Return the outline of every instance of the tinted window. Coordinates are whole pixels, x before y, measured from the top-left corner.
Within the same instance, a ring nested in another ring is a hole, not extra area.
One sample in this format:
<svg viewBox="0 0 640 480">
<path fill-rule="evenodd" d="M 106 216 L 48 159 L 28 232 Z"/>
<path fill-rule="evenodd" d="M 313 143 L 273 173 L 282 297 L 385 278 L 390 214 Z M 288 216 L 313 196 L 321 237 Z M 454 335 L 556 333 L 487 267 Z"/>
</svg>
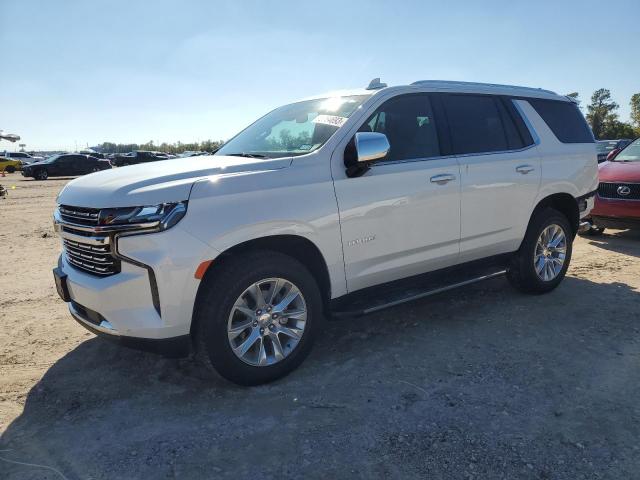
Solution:
<svg viewBox="0 0 640 480">
<path fill-rule="evenodd" d="M 574 103 L 570 102 L 536 99 L 527 99 L 527 100 L 550 128 L 559 141 L 566 143 L 594 143 L 594 138 L 582 114 Z"/>
<path fill-rule="evenodd" d="M 385 160 L 401 160 L 426 158 L 440 156 L 440 148 L 431 104 L 427 95 L 403 95 L 387 101 L 361 126 L 360 131 L 369 131 L 383 133 L 387 136 L 391 148 Z"/>
<path fill-rule="evenodd" d="M 513 120 L 504 104 L 500 99 L 496 98 L 495 100 L 501 117 L 504 130 L 507 142 L 508 149 L 512 150 L 524 148 L 525 144 Z"/>
<path fill-rule="evenodd" d="M 509 144 L 498 106 L 499 99 L 489 96 L 463 95 L 448 95 L 443 98 L 449 122 L 453 145 L 454 153 L 459 154 L 477 153 L 509 150 Z"/>
</svg>

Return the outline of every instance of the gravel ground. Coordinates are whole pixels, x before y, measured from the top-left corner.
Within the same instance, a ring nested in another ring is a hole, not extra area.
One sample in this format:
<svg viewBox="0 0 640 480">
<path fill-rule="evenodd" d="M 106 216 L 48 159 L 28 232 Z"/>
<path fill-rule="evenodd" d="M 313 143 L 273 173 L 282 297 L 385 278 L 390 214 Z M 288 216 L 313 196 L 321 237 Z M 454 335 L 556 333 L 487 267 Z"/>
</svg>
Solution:
<svg viewBox="0 0 640 480">
<path fill-rule="evenodd" d="M 354 320 L 331 322 L 308 360 L 289 377 L 268 386 L 241 388 L 227 383 L 186 360 L 171 360 L 122 348 L 93 336 L 73 321 L 55 292 L 51 274 L 60 247 L 50 224 L 56 194 L 67 180 L 30 181 L 14 174 L 0 180 L 3 185 L 16 187 L 0 207 L 0 479 L 329 478 L 627 479 L 640 476 L 640 234 L 613 231 L 597 239 L 577 239 L 569 275 L 557 290 L 545 296 L 528 296 L 515 292 L 503 278 Z M 49 467 L 19 465 L 8 461 Z"/>
</svg>

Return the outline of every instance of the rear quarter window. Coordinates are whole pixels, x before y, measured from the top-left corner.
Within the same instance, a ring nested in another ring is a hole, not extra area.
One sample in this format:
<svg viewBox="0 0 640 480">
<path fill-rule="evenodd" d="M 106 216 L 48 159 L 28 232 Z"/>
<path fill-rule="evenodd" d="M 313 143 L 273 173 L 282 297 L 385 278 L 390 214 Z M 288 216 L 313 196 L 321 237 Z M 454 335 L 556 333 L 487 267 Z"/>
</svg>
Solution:
<svg viewBox="0 0 640 480">
<path fill-rule="evenodd" d="M 582 114 L 575 103 L 560 101 L 528 98 L 527 100 L 546 123 L 561 143 L 594 143 L 595 141 L 592 133 Z"/>
</svg>

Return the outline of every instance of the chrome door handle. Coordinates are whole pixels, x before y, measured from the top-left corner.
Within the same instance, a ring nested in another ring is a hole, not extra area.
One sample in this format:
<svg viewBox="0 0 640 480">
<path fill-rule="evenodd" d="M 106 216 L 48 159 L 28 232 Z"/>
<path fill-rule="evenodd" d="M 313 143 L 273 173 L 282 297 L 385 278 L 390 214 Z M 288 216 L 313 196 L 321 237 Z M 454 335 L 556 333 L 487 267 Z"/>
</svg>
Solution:
<svg viewBox="0 0 640 480">
<path fill-rule="evenodd" d="M 524 175 L 525 174 L 527 174 L 531 172 L 536 168 L 531 165 L 521 165 L 517 167 L 516 166 L 516 171 Z"/>
<path fill-rule="evenodd" d="M 440 174 L 438 175 L 432 176 L 430 179 L 431 183 L 435 183 L 439 185 L 444 185 L 447 183 L 456 179 L 455 175 L 451 174 Z"/>
</svg>

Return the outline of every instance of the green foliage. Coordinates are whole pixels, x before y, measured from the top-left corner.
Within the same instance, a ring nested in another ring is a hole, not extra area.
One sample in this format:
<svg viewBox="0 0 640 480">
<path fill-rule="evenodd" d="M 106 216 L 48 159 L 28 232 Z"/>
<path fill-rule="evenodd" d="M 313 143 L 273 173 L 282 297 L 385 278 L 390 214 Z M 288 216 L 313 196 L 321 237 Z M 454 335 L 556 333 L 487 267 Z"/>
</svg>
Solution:
<svg viewBox="0 0 640 480">
<path fill-rule="evenodd" d="M 266 151 L 292 151 L 300 149 L 301 146 L 310 144 L 311 138 L 309 132 L 305 131 L 300 132 L 294 137 L 288 129 L 283 129 L 279 134 L 279 138 L 267 138 L 265 142 L 267 145 Z"/>
<path fill-rule="evenodd" d="M 620 123 L 616 112 L 619 107 L 617 103 L 611 100 L 611 94 L 609 90 L 603 88 L 594 92 L 591 98 L 591 103 L 587 107 L 587 113 L 586 117 L 592 129 L 594 136 L 598 139 L 604 138 L 605 131 L 610 132 L 615 129 L 616 122 Z"/>
<path fill-rule="evenodd" d="M 211 152 L 218 149 L 224 142 L 218 141 L 207 140 L 202 142 L 186 143 L 178 142 L 169 144 L 165 142 L 157 145 L 152 141 L 141 144 L 118 144 L 110 142 L 103 142 L 100 146 L 102 153 L 127 153 L 136 150 L 146 150 L 157 151 L 174 154 L 178 154 L 187 151 L 206 151 Z"/>
<path fill-rule="evenodd" d="M 630 102 L 631 110 L 631 119 L 633 123 L 638 129 L 638 133 L 640 136 L 640 93 L 635 93 L 637 94 L 632 95 Z"/>
</svg>

